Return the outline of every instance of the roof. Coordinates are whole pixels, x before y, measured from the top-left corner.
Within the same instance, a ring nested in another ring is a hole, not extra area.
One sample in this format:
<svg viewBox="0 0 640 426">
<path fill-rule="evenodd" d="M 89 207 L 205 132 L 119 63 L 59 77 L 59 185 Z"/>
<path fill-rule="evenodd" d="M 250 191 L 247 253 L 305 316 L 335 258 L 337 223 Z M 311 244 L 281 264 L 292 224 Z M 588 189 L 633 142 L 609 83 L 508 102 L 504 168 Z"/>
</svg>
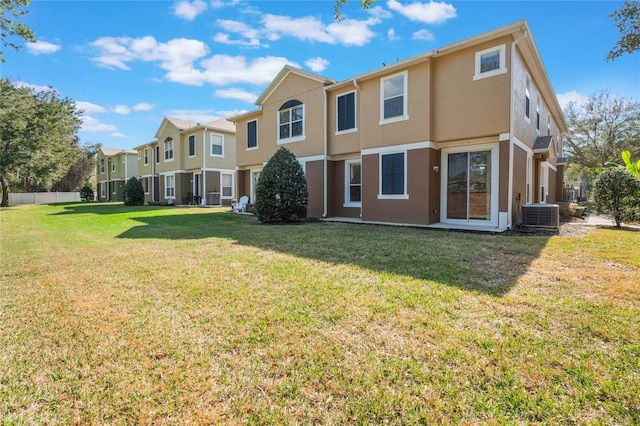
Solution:
<svg viewBox="0 0 640 426">
<path fill-rule="evenodd" d="M 206 127 L 235 133 L 235 124 L 229 121 L 225 118 L 221 118 L 204 124 Z"/>
<path fill-rule="evenodd" d="M 540 136 L 536 138 L 533 148 L 533 152 L 536 153 L 547 153 L 550 148 L 553 141 L 553 137 L 551 136 Z"/>
<path fill-rule="evenodd" d="M 137 156 L 137 151 L 134 149 L 124 149 L 114 148 L 100 147 L 101 152 L 102 151 L 103 155 L 108 157 L 113 156 L 124 153 L 129 154 L 136 154 Z"/>
<path fill-rule="evenodd" d="M 295 74 L 316 81 L 325 85 L 333 84 L 337 81 L 315 74 L 287 65 L 286 64 L 276 77 L 256 100 L 254 103 L 261 106 L 264 102 L 275 90 L 289 74 Z"/>
<path fill-rule="evenodd" d="M 569 159 L 568 157 L 559 157 L 561 158 L 557 158 L 556 163 L 558 165 L 566 165 L 568 163 Z"/>
<path fill-rule="evenodd" d="M 171 122 L 174 126 L 180 130 L 184 130 L 193 127 L 197 125 L 197 123 L 177 118 L 169 117 L 165 117 L 167 121 Z"/>
</svg>

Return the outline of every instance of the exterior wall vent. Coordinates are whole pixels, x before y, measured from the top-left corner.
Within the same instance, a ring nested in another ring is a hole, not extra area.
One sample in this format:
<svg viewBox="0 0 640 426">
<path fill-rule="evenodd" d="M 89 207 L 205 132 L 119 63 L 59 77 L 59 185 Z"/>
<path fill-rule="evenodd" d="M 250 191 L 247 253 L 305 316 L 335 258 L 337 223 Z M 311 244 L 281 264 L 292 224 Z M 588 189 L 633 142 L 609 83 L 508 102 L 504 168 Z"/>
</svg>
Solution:
<svg viewBox="0 0 640 426">
<path fill-rule="evenodd" d="M 522 225 L 532 227 L 546 227 L 559 228 L 559 206 L 555 204 L 549 204 L 539 203 L 537 204 L 528 204 L 522 206 Z"/>
</svg>

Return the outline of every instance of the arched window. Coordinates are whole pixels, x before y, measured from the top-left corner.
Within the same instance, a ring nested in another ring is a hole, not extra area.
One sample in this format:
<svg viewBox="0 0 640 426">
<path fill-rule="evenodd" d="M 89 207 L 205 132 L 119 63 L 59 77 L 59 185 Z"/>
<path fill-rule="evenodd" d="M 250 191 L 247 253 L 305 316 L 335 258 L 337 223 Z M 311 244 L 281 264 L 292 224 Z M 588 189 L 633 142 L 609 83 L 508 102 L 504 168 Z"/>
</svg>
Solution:
<svg viewBox="0 0 640 426">
<path fill-rule="evenodd" d="M 281 106 L 278 117 L 279 131 L 279 142 L 291 142 L 296 140 L 300 140 L 304 138 L 304 107 L 303 103 L 297 100 L 290 100 Z"/>
<path fill-rule="evenodd" d="M 173 140 L 171 137 L 167 137 L 164 142 L 165 161 L 172 160 L 173 160 L 174 156 L 174 149 Z"/>
</svg>

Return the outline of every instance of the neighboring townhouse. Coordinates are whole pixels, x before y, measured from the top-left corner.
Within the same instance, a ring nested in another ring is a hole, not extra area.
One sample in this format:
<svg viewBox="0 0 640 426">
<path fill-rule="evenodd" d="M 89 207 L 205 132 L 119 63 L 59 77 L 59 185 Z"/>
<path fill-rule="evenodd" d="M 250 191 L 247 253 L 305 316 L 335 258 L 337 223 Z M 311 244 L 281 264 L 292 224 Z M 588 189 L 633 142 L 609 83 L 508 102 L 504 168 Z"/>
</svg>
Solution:
<svg viewBox="0 0 640 426">
<path fill-rule="evenodd" d="M 567 129 L 561 110 L 526 21 L 522 21 L 339 82 L 287 66 L 279 74 L 256 101 L 260 109 L 228 118 L 237 124 L 237 193 L 255 199 L 256 182 L 262 167 L 279 147 L 284 146 L 294 153 L 305 169 L 309 190 L 308 215 L 314 217 L 350 218 L 365 221 L 467 229 L 504 230 L 520 223 L 522 205 L 530 203 L 552 203 L 562 196 L 563 172 L 566 161 L 562 157 L 562 137 Z"/>
<path fill-rule="evenodd" d="M 165 116 L 155 136 L 157 140 L 136 147 L 139 157 L 139 175 L 145 190 L 145 202 L 167 202 L 180 205 L 188 204 L 203 205 L 229 205 L 236 198 L 235 183 L 236 147 L 235 126 L 225 119 L 221 119 L 202 124 Z"/>
<path fill-rule="evenodd" d="M 97 180 L 97 195 L 96 199 L 100 201 L 124 201 L 123 193 L 124 187 L 129 178 L 138 176 L 138 152 L 135 150 L 127 150 L 101 147 L 98 151 L 96 160 L 97 160 L 96 172 Z"/>
</svg>

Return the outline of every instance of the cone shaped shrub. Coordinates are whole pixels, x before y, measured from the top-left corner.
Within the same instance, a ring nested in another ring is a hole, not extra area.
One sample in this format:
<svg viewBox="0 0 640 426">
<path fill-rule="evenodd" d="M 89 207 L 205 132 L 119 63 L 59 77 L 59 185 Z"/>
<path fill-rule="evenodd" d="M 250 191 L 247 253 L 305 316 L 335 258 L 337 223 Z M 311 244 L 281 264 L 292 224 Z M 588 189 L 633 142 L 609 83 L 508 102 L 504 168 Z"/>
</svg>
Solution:
<svg viewBox="0 0 640 426">
<path fill-rule="evenodd" d="M 127 182 L 123 190 L 124 204 L 128 206 L 135 206 L 144 204 L 144 190 L 141 182 L 135 177 L 131 177 Z"/>
<path fill-rule="evenodd" d="M 270 159 L 261 172 L 257 183 L 256 194 L 256 208 L 259 220 L 265 223 L 272 223 L 298 221 L 306 218 L 308 198 L 308 191 L 305 176 L 302 167 L 294 155 L 288 149 L 281 147 Z"/>
</svg>

